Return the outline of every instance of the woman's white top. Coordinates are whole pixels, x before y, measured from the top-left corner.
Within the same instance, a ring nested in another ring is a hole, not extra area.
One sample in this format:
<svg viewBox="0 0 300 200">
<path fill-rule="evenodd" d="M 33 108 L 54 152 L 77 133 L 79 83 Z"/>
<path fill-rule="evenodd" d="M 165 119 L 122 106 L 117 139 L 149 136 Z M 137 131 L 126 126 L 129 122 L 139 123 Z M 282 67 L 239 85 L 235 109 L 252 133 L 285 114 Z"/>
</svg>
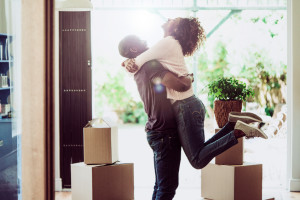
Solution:
<svg viewBox="0 0 300 200">
<path fill-rule="evenodd" d="M 160 62 L 163 66 L 163 67 L 181 77 L 182 76 L 187 76 L 188 72 L 184 59 L 184 57 L 180 43 L 171 36 L 167 36 L 146 51 L 141 54 L 135 58 L 135 64 L 140 68 L 142 65 L 151 60 L 156 60 Z M 172 89 L 167 88 L 167 98 L 173 100 L 182 100 L 187 98 L 193 95 L 193 91 L 192 87 L 184 92 L 178 92 Z"/>
</svg>

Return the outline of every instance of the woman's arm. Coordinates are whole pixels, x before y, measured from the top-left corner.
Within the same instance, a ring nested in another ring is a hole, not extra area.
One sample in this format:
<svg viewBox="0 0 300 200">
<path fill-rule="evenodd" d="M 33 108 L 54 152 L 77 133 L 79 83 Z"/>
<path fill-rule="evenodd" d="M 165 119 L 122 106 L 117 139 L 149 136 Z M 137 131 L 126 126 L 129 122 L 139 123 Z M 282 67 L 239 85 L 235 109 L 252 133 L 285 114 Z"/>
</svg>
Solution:
<svg viewBox="0 0 300 200">
<path fill-rule="evenodd" d="M 166 37 L 161 40 L 153 46 L 135 58 L 133 59 L 128 59 L 122 63 L 122 66 L 124 66 L 128 72 L 133 73 L 137 72 L 140 68 L 141 66 L 147 62 L 152 60 L 167 59 L 167 58 L 171 53 L 172 55 L 172 50 L 178 46 L 174 45 L 177 42 L 171 37 Z"/>
<path fill-rule="evenodd" d="M 175 40 L 174 39 L 170 37 L 166 37 L 157 42 L 156 44 L 135 58 L 135 63 L 138 67 L 139 68 L 144 64 L 149 61 L 152 60 L 166 59 L 172 49 L 173 49 Z"/>
</svg>

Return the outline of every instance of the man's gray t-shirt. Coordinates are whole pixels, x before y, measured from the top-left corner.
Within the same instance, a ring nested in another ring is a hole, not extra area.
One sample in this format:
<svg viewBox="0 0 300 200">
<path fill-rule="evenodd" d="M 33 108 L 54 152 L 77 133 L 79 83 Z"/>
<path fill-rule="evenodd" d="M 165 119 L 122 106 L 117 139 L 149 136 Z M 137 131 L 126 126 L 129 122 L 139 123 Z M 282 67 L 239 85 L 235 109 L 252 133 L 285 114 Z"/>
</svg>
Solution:
<svg viewBox="0 0 300 200">
<path fill-rule="evenodd" d="M 158 61 L 153 60 L 144 64 L 138 72 L 134 76 L 138 89 L 139 93 L 144 104 L 144 109 L 148 116 L 148 121 L 145 128 L 147 132 L 152 130 L 155 131 L 161 131 L 172 130 L 177 129 L 176 120 L 172 108 L 172 106 L 169 99 L 167 99 L 166 88 L 160 83 L 165 74 L 169 71 L 164 68 Z"/>
</svg>

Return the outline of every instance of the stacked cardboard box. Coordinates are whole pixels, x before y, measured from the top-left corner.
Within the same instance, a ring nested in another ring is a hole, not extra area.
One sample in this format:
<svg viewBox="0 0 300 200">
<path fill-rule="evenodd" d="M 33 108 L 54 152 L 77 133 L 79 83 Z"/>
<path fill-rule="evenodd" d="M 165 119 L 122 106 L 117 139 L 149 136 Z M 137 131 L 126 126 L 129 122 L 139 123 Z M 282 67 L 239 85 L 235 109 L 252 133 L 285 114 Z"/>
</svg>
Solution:
<svg viewBox="0 0 300 200">
<path fill-rule="evenodd" d="M 130 200 L 134 199 L 134 178 L 133 174 L 134 172 L 132 163 L 118 163 L 110 165 L 87 165 L 82 162 L 81 163 L 71 164 L 71 173 L 72 177 L 71 181 L 72 187 L 72 200 Z"/>
<path fill-rule="evenodd" d="M 83 128 L 84 142 L 84 162 L 72 164 L 71 169 L 72 197 L 73 200 L 96 200 L 100 199 L 111 200 L 129 200 L 134 199 L 134 168 L 133 163 L 118 163 L 118 131 L 116 126 L 108 120 L 96 119 L 90 122 Z"/>
<path fill-rule="evenodd" d="M 201 186 L 202 196 L 209 199 L 220 200 L 262 200 L 262 164 L 257 164 L 245 163 L 242 165 L 226 165 L 208 164 L 202 171 L 201 182 L 202 182 Z"/>
<path fill-rule="evenodd" d="M 249 163 L 245 163 L 243 159 L 243 138 L 238 139 L 238 144 L 219 155 L 215 159 L 215 164 L 210 163 L 206 167 L 202 169 L 201 182 L 201 196 L 208 199 L 219 200 L 262 200 L 262 164 Z M 215 132 L 217 132 L 221 129 L 216 129 Z M 269 199 L 275 199 L 273 198 L 266 198 Z"/>
<path fill-rule="evenodd" d="M 243 142 L 244 144 L 243 138 L 239 138 L 238 140 L 238 144 L 237 144 L 231 148 L 230 148 L 221 154 L 215 157 L 215 164 L 222 165 L 242 165 L 243 163 L 243 147 L 244 149 Z M 215 129 L 215 133 L 216 133 L 221 129 Z"/>
<path fill-rule="evenodd" d="M 95 119 L 90 122 L 85 126 L 83 130 L 84 140 L 83 139 L 84 145 L 84 164 L 111 164 L 118 161 L 118 131 L 117 127 L 112 123 L 108 122 L 108 120 L 105 121 L 100 119 Z"/>
</svg>

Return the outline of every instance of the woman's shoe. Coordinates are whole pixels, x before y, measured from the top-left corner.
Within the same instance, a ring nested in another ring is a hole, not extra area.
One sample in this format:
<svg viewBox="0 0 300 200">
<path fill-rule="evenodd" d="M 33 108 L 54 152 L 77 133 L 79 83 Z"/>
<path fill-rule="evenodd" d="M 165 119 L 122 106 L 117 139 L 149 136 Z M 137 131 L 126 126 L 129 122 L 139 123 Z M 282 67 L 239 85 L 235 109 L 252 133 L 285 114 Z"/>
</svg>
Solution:
<svg viewBox="0 0 300 200">
<path fill-rule="evenodd" d="M 233 112 L 229 112 L 233 115 L 248 116 L 256 119 L 262 121 L 262 118 L 257 115 L 257 114 L 250 112 L 239 112 L 231 111 Z"/>
<path fill-rule="evenodd" d="M 257 115 L 253 113 L 249 112 L 230 112 L 229 114 L 228 121 L 231 122 L 237 122 L 239 120 L 244 122 L 248 124 L 248 123 L 257 122 L 262 122 L 262 119 Z"/>
<path fill-rule="evenodd" d="M 261 122 L 258 124 L 258 128 L 261 129 L 266 123 L 265 122 Z"/>
<path fill-rule="evenodd" d="M 253 127 L 239 120 L 238 120 L 234 128 L 235 129 L 242 131 L 244 134 L 245 132 L 245 134 L 247 138 L 256 137 L 260 137 L 265 139 L 269 138 L 268 137 L 264 132 L 259 129 L 255 127 Z"/>
</svg>

